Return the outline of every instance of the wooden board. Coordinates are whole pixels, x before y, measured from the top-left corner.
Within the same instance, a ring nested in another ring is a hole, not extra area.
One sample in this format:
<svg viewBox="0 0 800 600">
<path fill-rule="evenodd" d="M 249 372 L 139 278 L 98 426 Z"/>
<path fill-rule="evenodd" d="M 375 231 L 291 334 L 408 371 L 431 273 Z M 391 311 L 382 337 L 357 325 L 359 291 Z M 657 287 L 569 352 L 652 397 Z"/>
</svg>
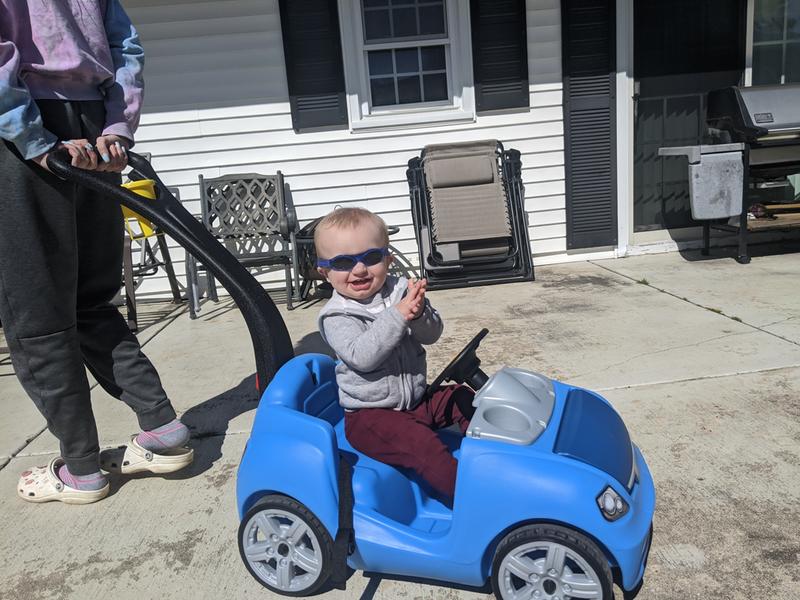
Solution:
<svg viewBox="0 0 800 600">
<path fill-rule="evenodd" d="M 748 231 L 760 231 L 773 229 L 800 228 L 800 212 L 796 213 L 788 213 L 775 215 L 776 219 L 761 219 L 747 220 Z"/>
<path fill-rule="evenodd" d="M 763 205 L 767 211 L 784 212 L 793 212 L 800 211 L 800 203 L 788 203 L 784 204 L 769 204 Z"/>
</svg>

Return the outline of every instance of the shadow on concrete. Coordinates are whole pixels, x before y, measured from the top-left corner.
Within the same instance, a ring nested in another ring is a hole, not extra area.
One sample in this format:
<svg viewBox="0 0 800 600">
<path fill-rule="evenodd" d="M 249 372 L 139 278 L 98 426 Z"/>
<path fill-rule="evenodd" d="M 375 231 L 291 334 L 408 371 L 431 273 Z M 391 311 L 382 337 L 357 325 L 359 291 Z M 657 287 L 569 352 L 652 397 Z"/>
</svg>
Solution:
<svg viewBox="0 0 800 600">
<path fill-rule="evenodd" d="M 440 581 L 411 577 L 405 577 L 365 572 L 362 574 L 370 580 L 358 600 L 373 600 L 381 582 L 385 580 L 424 584 L 441 588 L 486 594 L 491 594 L 492 590 L 489 582 L 481 587 L 475 587 Z"/>
<path fill-rule="evenodd" d="M 137 302 L 137 324 L 138 326 L 137 335 L 142 335 L 146 333 L 149 328 L 161 326 L 168 324 L 188 310 L 185 300 L 178 303 L 170 301 L 159 300 L 154 302 Z M 122 314 L 126 315 L 124 305 L 121 309 Z"/>
<path fill-rule="evenodd" d="M 370 572 L 363 572 L 362 576 L 368 579 L 367 584 L 359 597 L 359 600 L 374 600 L 379 587 L 382 581 L 395 581 L 411 583 L 417 583 L 439 588 L 470 592 L 484 594 L 492 594 L 491 584 L 488 581 L 486 585 L 479 587 L 474 587 L 434 580 L 419 578 L 398 576 L 374 573 Z M 316 597 L 334 591 L 334 589 L 329 580 L 315 593 L 311 596 Z M 349 584 L 357 572 L 348 567 L 348 574 L 346 580 Z"/>
<path fill-rule="evenodd" d="M 195 477 L 210 469 L 222 456 L 222 448 L 230 422 L 241 414 L 257 408 L 259 399 L 255 383 L 255 373 L 244 379 L 236 386 L 187 410 L 181 417 L 182 422 L 190 429 L 192 435 L 189 445 L 194 449 L 195 455 L 193 463 L 185 469 L 175 474 L 161 475 L 142 473 L 131 476 L 111 476 L 111 490 L 112 494 L 129 480 L 151 477 L 162 477 L 166 479 L 185 479 Z M 333 350 L 327 345 L 318 332 L 313 332 L 300 339 L 295 346 L 295 354 L 319 353 L 335 357 Z"/>
<path fill-rule="evenodd" d="M 191 431 L 190 447 L 194 449 L 194 459 L 191 465 L 177 473 L 164 475 L 148 473 L 140 473 L 132 475 L 119 475 L 111 474 L 109 478 L 111 485 L 110 495 L 114 493 L 129 481 L 143 478 L 156 477 L 172 480 L 190 479 L 207 471 L 222 457 L 222 448 L 230 422 L 238 416 L 257 407 L 259 399 L 255 383 L 255 373 L 245 378 L 235 387 L 192 407 L 181 416 L 181 420 Z"/>
<path fill-rule="evenodd" d="M 767 241 L 757 242 L 759 236 L 752 236 L 750 240 L 756 240 L 757 243 L 748 243 L 747 249 L 749 257 L 754 258 L 796 253 L 800 253 L 800 237 L 787 238 L 779 241 Z M 735 261 L 738 255 L 738 242 L 734 241 L 720 246 L 711 245 L 708 256 L 704 256 L 699 248 L 679 250 L 680 255 L 689 262 L 700 262 L 704 261 L 726 259 Z"/>
<path fill-rule="evenodd" d="M 295 344 L 295 355 L 298 355 L 310 353 L 317 353 L 324 354 L 335 359 L 335 353 L 324 340 L 319 332 L 313 332 L 306 335 Z"/>
</svg>

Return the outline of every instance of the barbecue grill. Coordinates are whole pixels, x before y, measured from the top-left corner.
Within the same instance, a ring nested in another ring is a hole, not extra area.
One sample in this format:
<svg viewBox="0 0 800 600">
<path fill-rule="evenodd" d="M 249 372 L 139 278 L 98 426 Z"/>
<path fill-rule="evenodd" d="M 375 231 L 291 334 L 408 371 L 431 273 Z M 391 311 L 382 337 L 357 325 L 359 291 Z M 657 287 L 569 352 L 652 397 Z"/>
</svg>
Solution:
<svg viewBox="0 0 800 600">
<path fill-rule="evenodd" d="M 708 137 L 712 143 L 699 146 L 659 148 L 659 156 L 684 155 L 689 159 L 690 193 L 693 218 L 703 220 L 703 254 L 708 254 L 711 227 L 739 233 L 739 262 L 746 263 L 751 261 L 747 252 L 748 216 L 748 192 L 751 183 L 760 188 L 785 187 L 788 183 L 786 176 L 800 171 L 800 83 L 779 86 L 729 87 L 713 91 L 708 94 L 706 120 L 708 127 Z M 775 229 L 787 227 L 785 220 L 780 222 L 751 225 L 752 229 Z M 739 221 L 737 226 L 711 221 L 738 215 Z"/>
<path fill-rule="evenodd" d="M 720 143 L 743 143 L 746 161 L 749 166 L 749 174 L 751 178 L 773 179 L 800 171 L 800 84 L 775 86 L 731 87 L 709 92 L 706 119 L 712 139 Z"/>
</svg>

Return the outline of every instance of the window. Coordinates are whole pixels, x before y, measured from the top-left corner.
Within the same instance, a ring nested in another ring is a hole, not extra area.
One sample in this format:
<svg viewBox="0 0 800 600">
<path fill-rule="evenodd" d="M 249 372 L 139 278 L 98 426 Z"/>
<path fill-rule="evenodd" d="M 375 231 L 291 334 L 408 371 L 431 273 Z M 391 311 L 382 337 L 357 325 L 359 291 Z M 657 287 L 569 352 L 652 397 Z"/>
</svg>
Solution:
<svg viewBox="0 0 800 600">
<path fill-rule="evenodd" d="M 756 85 L 794 83 L 800 81 L 800 0 L 755 0 L 753 27 L 752 70 L 752 83 Z"/>
<path fill-rule="evenodd" d="M 421 124 L 474 118 L 474 94 L 472 88 L 472 65 L 469 20 L 469 3 L 457 0 L 339 0 L 347 93 L 351 125 L 353 129 Z"/>
<path fill-rule="evenodd" d="M 438 101 L 447 101 L 449 97 L 444 46 L 430 46 L 387 50 L 367 51 L 371 101 L 373 107 L 402 104 Z"/>
</svg>

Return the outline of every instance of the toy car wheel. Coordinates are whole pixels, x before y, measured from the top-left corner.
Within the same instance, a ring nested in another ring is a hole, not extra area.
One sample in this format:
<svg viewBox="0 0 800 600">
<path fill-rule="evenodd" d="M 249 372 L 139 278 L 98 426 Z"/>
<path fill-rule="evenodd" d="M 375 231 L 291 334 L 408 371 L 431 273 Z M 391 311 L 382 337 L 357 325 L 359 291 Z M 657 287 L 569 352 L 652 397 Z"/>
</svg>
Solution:
<svg viewBox="0 0 800 600">
<path fill-rule="evenodd" d="M 280 495 L 269 495 L 260 500 L 246 513 L 239 527 L 239 548 L 241 557 L 250 573 L 264 586 L 277 593 L 290 596 L 304 596 L 312 594 L 329 579 L 331 572 L 332 540 L 326 529 L 311 511 L 302 504 L 288 497 Z"/>
<path fill-rule="evenodd" d="M 597 546 L 584 535 L 564 527 L 553 525 L 531 525 L 522 527 L 508 534 L 497 547 L 493 563 L 492 584 L 496 597 L 501 600 L 532 599 L 572 600 L 590 598 L 600 600 L 611 600 L 613 596 L 613 579 L 606 558 Z"/>
</svg>

